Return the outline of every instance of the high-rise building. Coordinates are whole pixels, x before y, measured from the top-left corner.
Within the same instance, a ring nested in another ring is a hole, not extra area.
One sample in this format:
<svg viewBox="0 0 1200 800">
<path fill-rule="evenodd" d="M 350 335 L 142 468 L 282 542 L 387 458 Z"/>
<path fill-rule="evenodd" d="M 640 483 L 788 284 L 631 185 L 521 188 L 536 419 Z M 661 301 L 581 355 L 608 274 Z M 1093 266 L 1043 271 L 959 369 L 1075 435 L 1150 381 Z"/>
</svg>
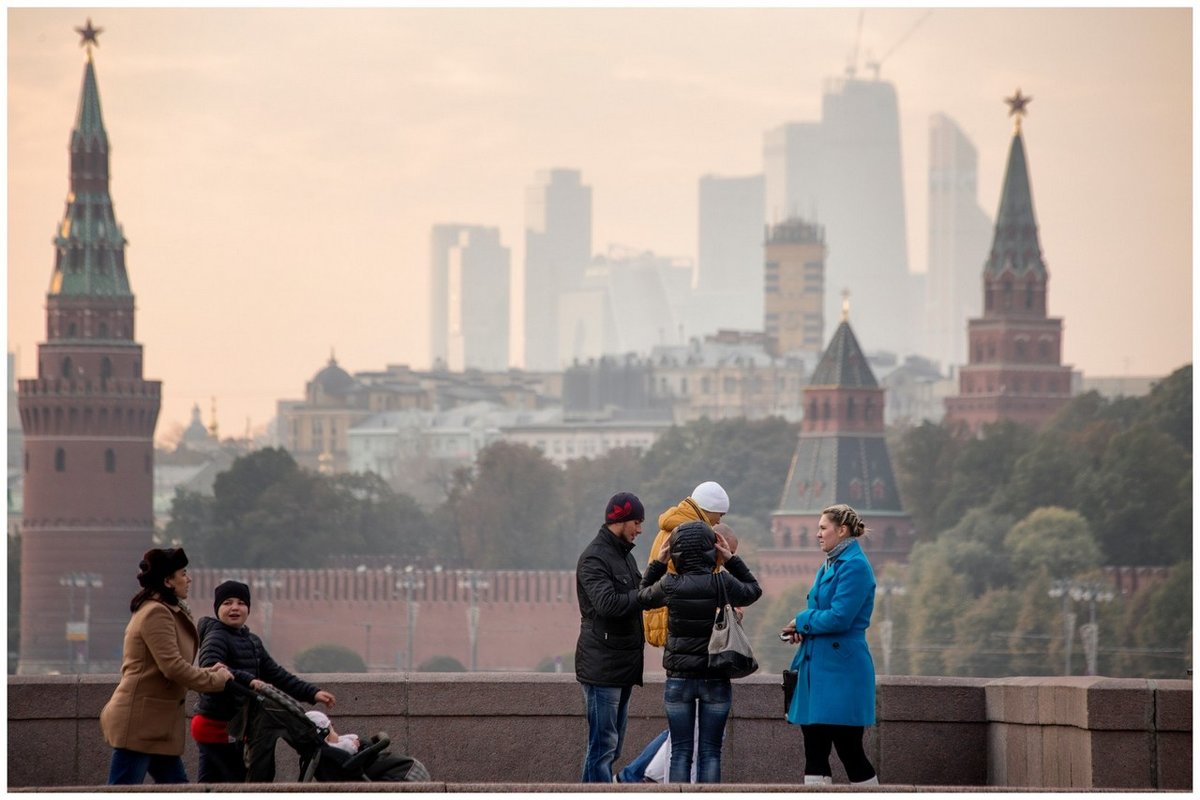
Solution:
<svg viewBox="0 0 1200 800">
<path fill-rule="evenodd" d="M 64 214 L 54 240 L 55 262 L 46 302 L 47 338 L 38 345 L 37 378 L 20 380 L 18 402 L 25 439 L 19 673 L 118 671 L 124 631 L 129 617 L 129 600 L 139 588 L 133 579 L 142 553 L 151 545 L 153 532 L 153 437 L 160 405 L 161 382 L 144 380 L 142 347 L 135 339 L 135 305 L 126 268 L 124 231 L 115 216 L 109 188 L 109 142 L 103 122 L 92 49 L 98 31 L 89 22 L 80 32 L 88 52 L 76 118 L 70 139 L 70 186 Z"/>
<path fill-rule="evenodd" d="M 480 369 L 490 371 L 501 371 L 509 367 L 510 295 L 510 250 L 501 244 L 499 228 L 477 226 L 460 232 L 458 239 L 447 251 L 447 365 L 450 370 Z"/>
<path fill-rule="evenodd" d="M 955 122 L 945 114 L 933 114 L 930 119 L 929 135 L 928 258 L 925 280 L 923 355 L 940 363 L 943 370 L 966 361 L 966 328 L 963 321 L 980 313 L 980 268 L 987 256 L 992 222 L 977 200 L 977 150 Z"/>
<path fill-rule="evenodd" d="M 847 77 L 827 80 L 822 96 L 822 119 L 817 123 L 789 123 L 766 133 L 764 140 L 764 166 L 768 224 L 798 215 L 824 226 L 827 241 L 825 311 L 826 322 L 837 319 L 841 293 L 847 290 L 853 295 L 859 336 L 869 350 L 887 349 L 901 353 L 913 352 L 919 342 L 912 321 L 920 318 L 919 309 L 910 308 L 913 292 L 909 273 L 897 95 L 893 84 L 878 79 L 866 80 Z"/>
<path fill-rule="evenodd" d="M 732 178 L 706 174 L 699 181 L 698 258 L 692 305 L 699 311 L 693 319 L 706 324 L 692 333 L 703 335 L 722 329 L 762 330 L 763 321 L 762 293 L 763 279 L 761 267 L 763 256 L 764 183 L 762 174 Z"/>
<path fill-rule="evenodd" d="M 524 368 L 531 370 L 556 370 L 562 367 L 558 334 L 560 327 L 560 300 L 563 294 L 581 287 L 590 258 L 592 245 L 591 221 L 592 211 L 592 187 L 583 185 L 579 170 L 552 169 L 537 173 L 534 184 L 526 191 L 526 223 L 524 289 Z"/>
<path fill-rule="evenodd" d="M 763 298 L 764 326 L 769 352 L 775 355 L 803 355 L 811 357 L 809 364 L 815 364 L 823 349 L 824 309 L 824 283 L 826 250 L 822 228 L 798 218 L 792 218 L 776 225 L 768 226 L 766 235 Z"/>
<path fill-rule="evenodd" d="M 448 292 L 449 256 L 451 248 L 457 245 L 462 232 L 472 230 L 475 226 L 452 223 L 432 225 L 430 240 L 429 302 L 430 324 L 430 363 L 434 368 L 446 366 L 448 355 L 448 319 L 449 307 Z"/>
<path fill-rule="evenodd" d="M 1018 92 L 1008 101 L 1016 117 L 992 245 L 983 270 L 983 313 L 968 322 L 968 363 L 959 370 L 959 395 L 946 398 L 947 420 L 964 424 L 974 433 L 983 425 L 1000 420 L 1010 420 L 1040 428 L 1071 398 L 1071 368 L 1061 364 L 1062 319 L 1047 317 L 1048 274 L 1040 246 L 1020 119 L 1029 100 Z"/>
</svg>

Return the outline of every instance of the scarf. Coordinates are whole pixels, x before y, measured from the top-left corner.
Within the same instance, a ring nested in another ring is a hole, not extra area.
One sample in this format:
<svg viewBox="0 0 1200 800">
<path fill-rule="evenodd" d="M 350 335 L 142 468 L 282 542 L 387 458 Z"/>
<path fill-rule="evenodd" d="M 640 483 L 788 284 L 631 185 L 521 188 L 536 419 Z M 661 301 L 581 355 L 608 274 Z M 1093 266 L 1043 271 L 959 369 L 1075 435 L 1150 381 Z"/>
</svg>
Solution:
<svg viewBox="0 0 1200 800">
<path fill-rule="evenodd" d="M 832 564 L 847 548 L 853 540 L 853 537 L 848 537 L 837 545 L 828 553 L 824 563 L 824 568 L 829 568 Z"/>
</svg>

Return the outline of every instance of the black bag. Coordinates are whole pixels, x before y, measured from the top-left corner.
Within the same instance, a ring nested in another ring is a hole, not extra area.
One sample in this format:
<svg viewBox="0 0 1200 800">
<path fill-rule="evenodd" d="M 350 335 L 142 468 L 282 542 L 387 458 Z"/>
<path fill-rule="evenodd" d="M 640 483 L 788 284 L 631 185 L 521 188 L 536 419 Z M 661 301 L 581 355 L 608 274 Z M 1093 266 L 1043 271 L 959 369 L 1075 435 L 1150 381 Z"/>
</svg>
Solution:
<svg viewBox="0 0 1200 800">
<path fill-rule="evenodd" d="M 759 665 L 755 659 L 748 639 L 737 618 L 725 592 L 723 573 L 717 573 L 718 591 L 718 607 L 716 611 L 716 618 L 708 646 L 708 667 L 710 672 L 733 679 L 744 677 L 756 672 Z"/>
<path fill-rule="evenodd" d="M 790 708 L 798 680 L 798 671 L 789 669 L 782 672 L 782 685 L 784 701 L 784 714 L 785 718 Z"/>
</svg>

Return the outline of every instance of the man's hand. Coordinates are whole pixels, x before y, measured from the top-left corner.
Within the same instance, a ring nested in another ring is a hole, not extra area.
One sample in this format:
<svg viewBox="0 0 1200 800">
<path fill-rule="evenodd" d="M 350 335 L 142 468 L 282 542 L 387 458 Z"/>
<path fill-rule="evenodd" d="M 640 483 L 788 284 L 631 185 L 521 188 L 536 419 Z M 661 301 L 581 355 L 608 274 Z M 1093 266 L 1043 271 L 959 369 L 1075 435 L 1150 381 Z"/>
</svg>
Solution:
<svg viewBox="0 0 1200 800">
<path fill-rule="evenodd" d="M 325 690 L 320 690 L 316 693 L 315 698 L 316 702 L 324 705 L 328 708 L 333 708 L 337 699 L 335 697 L 332 693 Z"/>
</svg>

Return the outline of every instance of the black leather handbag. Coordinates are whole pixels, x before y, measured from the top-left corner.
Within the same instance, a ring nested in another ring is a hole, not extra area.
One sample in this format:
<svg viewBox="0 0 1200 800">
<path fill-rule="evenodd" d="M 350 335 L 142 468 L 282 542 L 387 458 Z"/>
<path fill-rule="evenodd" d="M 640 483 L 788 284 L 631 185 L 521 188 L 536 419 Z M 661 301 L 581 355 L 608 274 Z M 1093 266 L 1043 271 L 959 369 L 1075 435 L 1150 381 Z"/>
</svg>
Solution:
<svg viewBox="0 0 1200 800">
<path fill-rule="evenodd" d="M 784 701 L 784 717 L 788 713 L 797 684 L 798 676 L 798 671 L 789 669 L 782 672 L 782 685 Z"/>
</svg>

